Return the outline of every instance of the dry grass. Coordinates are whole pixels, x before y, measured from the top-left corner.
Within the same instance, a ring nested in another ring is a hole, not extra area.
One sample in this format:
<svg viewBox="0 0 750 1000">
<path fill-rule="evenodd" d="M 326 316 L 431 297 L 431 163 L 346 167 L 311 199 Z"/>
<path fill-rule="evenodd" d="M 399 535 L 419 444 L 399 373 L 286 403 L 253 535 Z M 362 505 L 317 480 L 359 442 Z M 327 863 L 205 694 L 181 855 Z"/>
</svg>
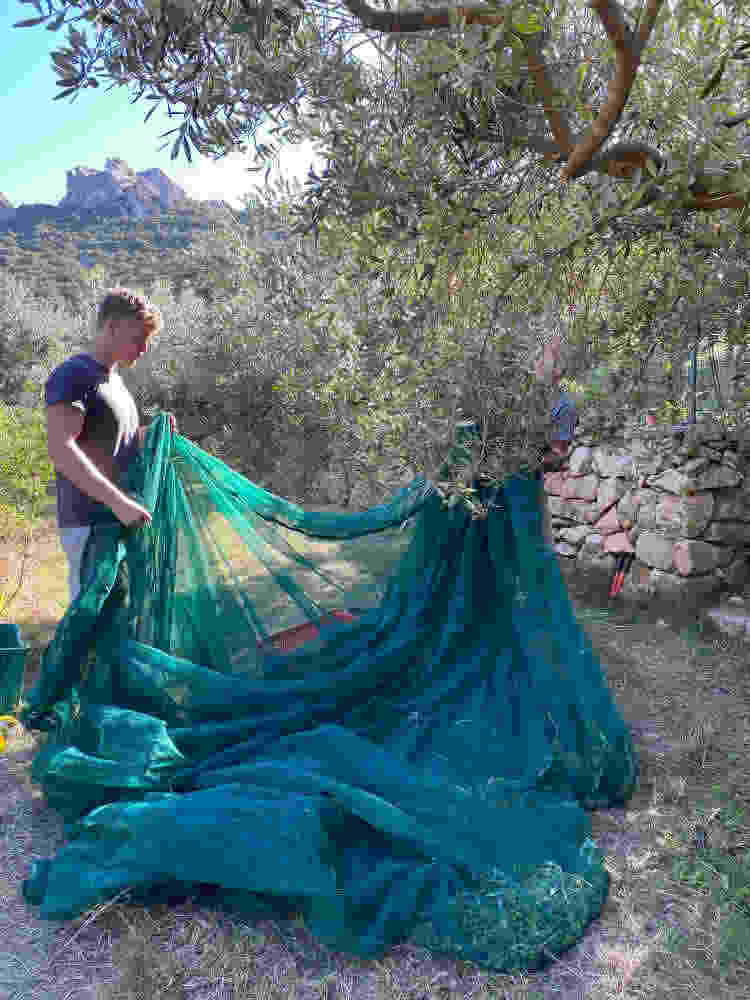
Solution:
<svg viewBox="0 0 750 1000">
<path fill-rule="evenodd" d="M 62 925 L 39 920 L 18 895 L 33 858 L 53 855 L 62 841 L 61 822 L 45 808 L 27 773 L 38 739 L 20 731 L 12 735 L 0 767 L 0 995 L 11 1000 L 157 1000 L 200 1000 L 247 997 L 268 1000 L 310 1000 L 329 997 L 393 1000 L 496 997 L 535 1000 L 683 998 L 750 999 L 750 904 L 750 864 L 743 870 L 741 862 L 750 856 L 750 807 L 747 645 L 742 640 L 697 633 L 695 609 L 653 607 L 629 610 L 623 602 L 609 621 L 597 616 L 607 582 L 592 579 L 585 591 L 580 580 L 570 581 L 573 604 L 600 655 L 616 701 L 633 732 L 641 759 L 642 782 L 626 808 L 593 812 L 592 827 L 612 878 L 609 900 L 580 943 L 539 973 L 505 977 L 403 943 L 376 962 L 328 951 L 311 937 L 301 919 L 279 924 L 261 920 L 248 927 L 191 902 L 172 907 L 137 907 L 114 901 Z M 33 679 L 41 650 L 67 601 L 66 566 L 55 537 L 40 540 L 32 560 L 32 578 L 11 614 L 36 645 L 26 683 Z"/>
</svg>

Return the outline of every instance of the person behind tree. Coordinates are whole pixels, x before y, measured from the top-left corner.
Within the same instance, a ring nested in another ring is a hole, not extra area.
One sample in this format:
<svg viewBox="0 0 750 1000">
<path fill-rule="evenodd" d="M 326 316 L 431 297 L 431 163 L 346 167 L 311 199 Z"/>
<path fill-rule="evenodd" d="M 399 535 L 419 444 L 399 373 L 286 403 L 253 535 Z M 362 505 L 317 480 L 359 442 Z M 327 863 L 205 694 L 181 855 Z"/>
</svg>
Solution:
<svg viewBox="0 0 750 1000">
<path fill-rule="evenodd" d="M 537 470 L 537 478 L 539 483 L 540 505 L 543 515 L 543 527 L 545 543 L 551 547 L 553 540 L 550 516 L 544 486 L 544 472 L 559 469 L 568 454 L 578 421 L 577 412 L 574 400 L 568 393 L 562 391 L 551 413 L 553 429 L 549 439 L 549 445 L 543 455 L 543 465 Z M 565 346 L 561 338 L 555 337 L 548 340 L 538 352 L 535 359 L 535 371 L 537 379 L 547 385 L 556 386 L 567 370 L 567 363 L 565 357 Z"/>
<path fill-rule="evenodd" d="M 534 477 L 538 483 L 540 507 L 543 515 L 543 530 L 545 543 L 551 547 L 553 541 L 550 518 L 544 487 L 544 473 L 560 468 L 568 454 L 578 421 L 577 410 L 574 400 L 567 392 L 561 391 L 551 411 L 552 429 L 542 456 L 542 464 L 535 470 Z M 567 349 L 562 339 L 557 336 L 548 340 L 535 353 L 533 359 L 536 378 L 548 386 L 555 387 L 567 371 Z M 456 424 L 457 440 L 449 459 L 441 471 L 441 479 L 450 476 L 454 462 L 467 463 L 470 459 L 469 442 L 480 433 L 479 425 L 476 419 L 469 417 Z M 465 408 L 471 413 L 472 407 L 469 401 Z"/>
<path fill-rule="evenodd" d="M 85 546 L 93 524 L 116 519 L 126 526 L 151 520 L 150 512 L 120 490 L 119 485 L 130 461 L 143 445 L 147 427 L 139 424 L 136 405 L 117 368 L 132 368 L 149 348 L 152 336 L 161 329 L 162 319 L 159 309 L 143 297 L 125 288 L 116 288 L 107 292 L 97 311 L 94 337 L 86 350 L 67 359 L 53 370 L 44 386 L 47 415 L 48 452 L 56 472 L 57 524 L 62 546 L 68 559 L 71 602 L 77 598 L 80 588 L 80 569 Z M 176 433 L 176 421 L 170 413 L 171 432 Z"/>
</svg>

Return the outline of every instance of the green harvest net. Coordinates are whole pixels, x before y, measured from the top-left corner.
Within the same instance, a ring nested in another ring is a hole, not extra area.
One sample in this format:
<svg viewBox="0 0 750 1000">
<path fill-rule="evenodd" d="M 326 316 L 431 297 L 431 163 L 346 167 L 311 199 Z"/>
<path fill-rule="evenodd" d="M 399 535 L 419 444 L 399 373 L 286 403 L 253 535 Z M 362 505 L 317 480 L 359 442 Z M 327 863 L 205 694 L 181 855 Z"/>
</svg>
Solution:
<svg viewBox="0 0 750 1000">
<path fill-rule="evenodd" d="M 118 523 L 95 525 L 85 552 L 80 596 L 70 606 L 43 658 L 41 674 L 20 713 L 26 726 L 49 732 L 31 771 L 65 821 L 66 843 L 54 858 L 35 862 L 22 891 L 44 918 L 69 919 L 116 895 L 137 904 L 194 898 L 246 919 L 302 915 L 309 931 L 333 949 L 373 958 L 404 941 L 502 972 L 536 968 L 578 941 L 607 898 L 608 879 L 584 809 L 625 802 L 634 789 L 639 769 L 628 730 L 618 713 L 586 635 L 575 619 L 554 553 L 544 549 L 537 483 L 521 475 L 482 492 L 492 507 L 488 519 L 473 519 L 464 507 L 446 507 L 432 486 L 419 479 L 382 506 L 360 513 L 309 512 L 260 488 L 184 438 L 170 435 L 167 415 L 158 415 L 124 488 L 153 511 L 152 525 L 126 529 Z"/>
</svg>

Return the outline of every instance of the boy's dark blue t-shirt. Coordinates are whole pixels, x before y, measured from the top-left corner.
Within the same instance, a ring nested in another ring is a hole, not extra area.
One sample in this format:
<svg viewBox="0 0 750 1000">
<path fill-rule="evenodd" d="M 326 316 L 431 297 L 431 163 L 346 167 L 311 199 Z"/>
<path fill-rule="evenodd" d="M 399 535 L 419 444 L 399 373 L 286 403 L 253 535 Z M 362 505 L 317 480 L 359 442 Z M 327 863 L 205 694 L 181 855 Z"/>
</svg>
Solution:
<svg viewBox="0 0 750 1000">
<path fill-rule="evenodd" d="M 122 475 L 138 449 L 137 437 L 138 415 L 135 401 L 116 370 L 110 370 L 88 354 L 82 353 L 73 356 L 54 369 L 45 384 L 45 401 L 47 405 L 65 402 L 77 407 L 86 415 L 79 442 L 92 441 L 104 447 L 114 458 L 117 471 Z M 85 494 L 60 472 L 56 470 L 57 520 L 60 528 L 115 521 L 116 517 L 110 508 Z"/>
</svg>

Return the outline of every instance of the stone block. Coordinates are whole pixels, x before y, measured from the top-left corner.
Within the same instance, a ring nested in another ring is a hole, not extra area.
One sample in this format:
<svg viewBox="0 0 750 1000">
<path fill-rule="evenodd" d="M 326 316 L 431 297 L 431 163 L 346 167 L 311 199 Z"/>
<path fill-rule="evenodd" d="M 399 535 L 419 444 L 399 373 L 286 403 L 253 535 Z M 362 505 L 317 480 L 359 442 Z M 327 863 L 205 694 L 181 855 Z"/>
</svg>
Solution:
<svg viewBox="0 0 750 1000">
<path fill-rule="evenodd" d="M 546 494 L 558 496 L 562 495 L 563 484 L 564 478 L 561 472 L 553 472 L 544 474 L 544 490 Z"/>
<path fill-rule="evenodd" d="M 583 519 L 584 523 L 591 525 L 595 524 L 598 520 L 600 516 L 598 508 L 593 504 L 588 504 L 583 510 Z"/>
<path fill-rule="evenodd" d="M 667 468 L 667 461 L 665 457 L 648 461 L 638 461 L 636 469 L 639 478 L 643 476 L 651 478 L 660 474 Z"/>
<path fill-rule="evenodd" d="M 642 460 L 649 460 L 654 457 L 655 447 L 654 445 L 639 437 L 629 437 L 625 435 L 625 448 L 638 463 Z"/>
<path fill-rule="evenodd" d="M 604 541 L 604 550 L 609 553 L 619 554 L 624 552 L 633 553 L 635 550 L 628 537 L 625 532 L 617 532 L 606 537 Z"/>
<path fill-rule="evenodd" d="M 592 470 L 592 448 L 585 446 L 578 446 L 572 450 L 568 459 L 570 474 L 575 477 L 585 475 Z"/>
<path fill-rule="evenodd" d="M 551 517 L 551 523 L 553 527 L 558 530 L 566 529 L 572 526 L 568 519 L 555 517 Z"/>
<path fill-rule="evenodd" d="M 636 555 L 638 560 L 647 566 L 666 571 L 672 570 L 674 566 L 673 559 L 673 542 L 661 535 L 648 531 L 642 533 L 637 540 L 636 549 Z"/>
<path fill-rule="evenodd" d="M 656 508 L 657 500 L 656 496 L 651 495 L 640 506 L 637 511 L 637 523 L 639 532 L 652 530 L 656 528 L 657 521 L 656 518 Z"/>
<path fill-rule="evenodd" d="M 631 478 L 633 474 L 633 458 L 628 452 L 612 452 L 600 446 L 593 450 L 594 468 L 603 477 L 614 477 Z"/>
<path fill-rule="evenodd" d="M 597 499 L 598 483 L 598 479 L 594 474 L 574 479 L 568 478 L 563 479 L 561 497 L 564 500 L 582 500 L 593 501 Z"/>
<path fill-rule="evenodd" d="M 715 547 L 717 554 L 717 566 L 721 568 L 725 568 L 734 560 L 737 555 L 737 549 L 732 546 L 723 546 L 716 544 Z"/>
<path fill-rule="evenodd" d="M 622 531 L 622 526 L 618 518 L 616 509 L 614 507 L 610 509 L 596 521 L 596 531 L 601 535 L 605 536 Z"/>
<path fill-rule="evenodd" d="M 745 587 L 750 577 L 750 566 L 746 557 L 735 558 L 730 562 L 728 566 L 717 569 L 717 575 L 732 589 Z"/>
<path fill-rule="evenodd" d="M 669 538 L 678 538 L 681 533 L 681 526 L 679 514 L 680 510 L 680 499 L 670 494 L 663 494 L 657 498 L 655 508 L 655 519 L 654 528 L 661 534 Z"/>
<path fill-rule="evenodd" d="M 658 498 L 655 510 L 655 528 L 668 537 L 682 537 L 694 538 L 703 534 L 711 518 L 714 507 L 714 499 L 711 493 L 702 493 L 694 496 L 676 497 L 670 494 L 664 494 Z"/>
<path fill-rule="evenodd" d="M 673 564 L 681 576 L 702 575 L 715 569 L 719 562 L 719 554 L 716 547 L 699 540 L 682 540 L 673 545 Z"/>
<path fill-rule="evenodd" d="M 708 467 L 710 461 L 705 457 L 698 457 L 685 462 L 682 466 L 682 470 L 685 475 L 691 476 L 699 472 Z"/>
<path fill-rule="evenodd" d="M 727 544 L 731 544 L 741 546 L 750 546 L 750 524 L 743 522 L 721 521 L 723 522 L 714 522 L 709 525 L 704 536 L 707 541 L 717 541 Z"/>
<path fill-rule="evenodd" d="M 610 430 L 596 441 L 582 432 L 571 453 L 567 470 L 546 475 L 545 484 L 554 537 L 564 553 L 578 545 L 578 558 L 613 565 L 615 553 L 634 550 L 646 569 L 645 587 L 655 582 L 663 589 L 698 578 L 712 578 L 699 586 L 710 589 L 741 577 L 745 571 L 744 552 L 750 549 L 750 483 L 738 467 L 739 453 L 731 436 L 709 423 L 693 427 L 671 427 L 650 436 L 628 426 L 619 438 Z M 631 520 L 632 527 L 623 532 L 622 524 Z M 666 574 L 667 581 L 647 574 Z M 641 478 L 649 480 L 641 487 Z"/>
<path fill-rule="evenodd" d="M 563 541 L 564 542 L 559 542 L 553 545 L 553 551 L 557 554 L 564 557 L 575 557 L 578 551 L 577 546 L 571 545 Z"/>
<path fill-rule="evenodd" d="M 642 490 L 632 488 L 629 488 L 618 502 L 617 509 L 617 513 L 620 520 L 636 520 L 640 506 L 648 499 L 648 494 Z"/>
<path fill-rule="evenodd" d="M 597 493 L 597 505 L 602 512 L 608 509 L 622 498 L 628 491 L 628 487 L 626 483 L 622 478 L 613 477 L 600 482 Z"/>
<path fill-rule="evenodd" d="M 679 514 L 680 529 L 687 538 L 695 538 L 703 534 L 714 513 L 715 505 L 715 499 L 712 493 L 707 492 L 681 498 Z"/>
<path fill-rule="evenodd" d="M 741 483 L 743 478 L 737 470 L 727 465 L 712 465 L 703 472 L 697 475 L 694 486 L 695 490 L 703 490 L 737 486 Z"/>
<path fill-rule="evenodd" d="M 636 544 L 638 539 L 642 533 L 644 529 L 635 521 L 630 529 L 626 529 L 628 536 L 632 544 Z"/>
<path fill-rule="evenodd" d="M 564 527 L 559 533 L 561 538 L 565 541 L 573 545 L 579 545 L 584 538 L 589 534 L 589 528 L 585 526 L 579 526 L 577 527 Z"/>
<path fill-rule="evenodd" d="M 669 469 L 659 475 L 650 479 L 648 484 L 652 487 L 657 487 L 662 490 L 680 497 L 690 487 L 697 489 L 695 481 L 681 472 L 674 469 Z"/>
<path fill-rule="evenodd" d="M 589 533 L 584 539 L 581 554 L 593 558 L 601 558 L 603 551 L 603 537 L 597 532 Z"/>
<path fill-rule="evenodd" d="M 547 500 L 549 510 L 551 515 L 560 518 L 565 518 L 578 524 L 585 523 L 586 519 L 585 514 L 592 511 L 591 505 L 585 501 L 579 500 L 569 500 L 565 501 L 555 496 L 549 496 Z"/>
<path fill-rule="evenodd" d="M 721 608 L 707 610 L 704 615 L 712 621 L 717 628 L 725 634 L 735 638 L 746 634 L 750 634 L 750 619 L 745 615 L 739 612 L 726 610 Z"/>
<path fill-rule="evenodd" d="M 602 555 L 600 551 L 598 556 L 585 550 L 581 550 L 577 561 L 585 571 L 600 572 L 609 576 L 612 574 L 615 564 L 613 556 L 609 555 Z"/>
<path fill-rule="evenodd" d="M 736 428 L 736 442 L 738 454 L 741 456 L 747 456 L 750 452 L 750 430 L 743 424 Z"/>
<path fill-rule="evenodd" d="M 546 499 L 547 507 L 551 517 L 556 518 L 562 518 L 566 516 L 563 509 L 565 506 L 558 496 L 546 494 Z"/>
<path fill-rule="evenodd" d="M 734 493 L 731 495 L 723 495 L 715 496 L 715 503 L 713 515 L 713 521 L 729 520 L 734 521 L 750 520 L 750 506 L 743 493 Z"/>
</svg>

